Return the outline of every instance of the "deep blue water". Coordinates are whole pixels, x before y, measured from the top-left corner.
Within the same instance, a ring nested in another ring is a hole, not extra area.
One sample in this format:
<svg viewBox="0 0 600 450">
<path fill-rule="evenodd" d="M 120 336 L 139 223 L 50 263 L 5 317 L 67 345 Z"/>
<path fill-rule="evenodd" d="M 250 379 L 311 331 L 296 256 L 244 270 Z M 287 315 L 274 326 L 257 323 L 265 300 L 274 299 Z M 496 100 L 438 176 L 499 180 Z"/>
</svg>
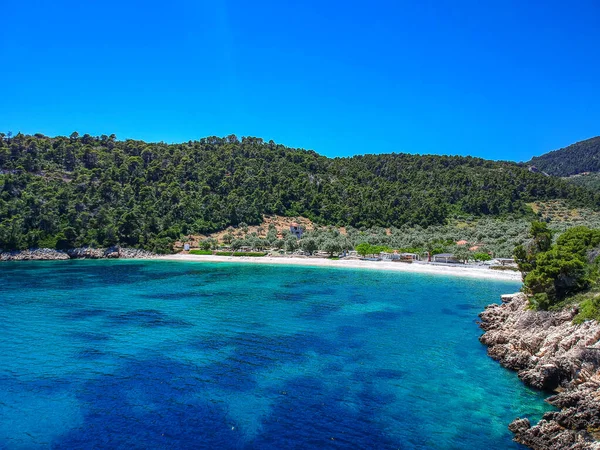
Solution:
<svg viewBox="0 0 600 450">
<path fill-rule="evenodd" d="M 521 448 L 513 443 L 506 425 L 518 415 L 537 419 L 547 408 L 542 395 L 523 386 L 514 373 L 508 371 L 486 356 L 486 350 L 478 341 L 477 314 L 501 294 L 518 290 L 517 283 L 362 270 L 147 261 L 1 263 L 0 271 L 0 448 L 317 448 L 490 449 Z"/>
</svg>

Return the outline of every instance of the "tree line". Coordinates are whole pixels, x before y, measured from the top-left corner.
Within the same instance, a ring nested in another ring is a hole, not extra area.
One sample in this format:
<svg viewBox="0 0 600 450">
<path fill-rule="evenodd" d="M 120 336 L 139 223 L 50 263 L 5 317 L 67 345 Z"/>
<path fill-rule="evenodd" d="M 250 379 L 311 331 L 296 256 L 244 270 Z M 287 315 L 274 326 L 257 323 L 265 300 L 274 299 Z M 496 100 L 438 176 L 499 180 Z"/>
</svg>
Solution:
<svg viewBox="0 0 600 450">
<path fill-rule="evenodd" d="M 208 233 L 245 223 L 259 224 L 265 214 L 306 217 L 321 225 L 351 226 L 361 229 L 377 227 L 422 227 L 443 226 L 450 217 L 465 215 L 480 217 L 524 217 L 531 213 L 526 204 L 534 200 L 563 199 L 573 204 L 598 209 L 600 197 L 587 189 L 571 185 L 559 179 L 529 172 L 515 163 L 490 161 L 470 157 L 397 154 L 364 155 L 347 158 L 328 158 L 311 151 L 290 148 L 254 137 L 210 137 L 178 144 L 151 143 L 135 140 L 118 141 L 114 135 L 91 136 L 87 134 L 53 137 L 18 134 L 14 136 L 0 135 L 0 248 L 5 250 L 38 247 L 60 248 L 121 245 L 161 252 L 171 252 L 173 242 L 184 235 Z"/>
<path fill-rule="evenodd" d="M 568 300 L 577 294 L 597 288 L 600 277 L 598 269 L 598 257 L 600 253 L 600 230 L 580 226 L 569 229 L 562 234 L 553 242 L 552 232 L 544 222 L 533 222 L 531 226 L 530 238 L 524 245 L 520 245 L 515 248 L 515 259 L 523 276 L 525 293 L 530 294 L 530 304 L 535 309 L 546 310 L 564 306 Z"/>
</svg>

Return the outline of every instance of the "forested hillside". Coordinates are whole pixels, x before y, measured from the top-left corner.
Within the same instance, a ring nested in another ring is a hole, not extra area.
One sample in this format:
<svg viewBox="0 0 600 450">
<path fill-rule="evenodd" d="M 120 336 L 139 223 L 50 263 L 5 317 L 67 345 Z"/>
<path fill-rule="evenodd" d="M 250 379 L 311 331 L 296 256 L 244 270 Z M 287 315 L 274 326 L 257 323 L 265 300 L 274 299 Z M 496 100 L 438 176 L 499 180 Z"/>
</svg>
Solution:
<svg viewBox="0 0 600 450">
<path fill-rule="evenodd" d="M 574 175 L 569 177 L 566 177 L 565 180 L 573 184 L 584 187 L 588 189 L 593 190 L 600 191 L 600 172 L 591 172 L 578 175 Z"/>
<path fill-rule="evenodd" d="M 583 188 L 573 186 L 560 179 L 532 173 L 514 163 L 495 162 L 469 157 L 425 156 L 402 154 L 370 155 L 330 159 L 309 151 L 293 149 L 257 138 L 212 137 L 180 144 L 150 143 L 131 140 L 119 141 L 113 136 L 82 136 L 74 133 L 69 137 L 48 138 L 42 135 L 0 136 L 0 248 L 56 247 L 65 248 L 82 245 L 107 246 L 117 244 L 168 252 L 172 242 L 183 234 L 212 232 L 242 222 L 261 223 L 263 213 L 307 217 L 317 223 L 360 227 L 444 224 L 448 218 L 462 215 L 489 216 L 509 215 L 522 216 L 528 213 L 527 202 L 560 198 L 577 205 L 598 209 L 600 197 Z"/>
<path fill-rule="evenodd" d="M 540 170 L 550 175 L 565 177 L 586 172 L 600 172 L 600 136 L 578 142 L 567 147 L 547 153 L 538 157 L 534 157 L 527 164 L 535 166 Z"/>
</svg>

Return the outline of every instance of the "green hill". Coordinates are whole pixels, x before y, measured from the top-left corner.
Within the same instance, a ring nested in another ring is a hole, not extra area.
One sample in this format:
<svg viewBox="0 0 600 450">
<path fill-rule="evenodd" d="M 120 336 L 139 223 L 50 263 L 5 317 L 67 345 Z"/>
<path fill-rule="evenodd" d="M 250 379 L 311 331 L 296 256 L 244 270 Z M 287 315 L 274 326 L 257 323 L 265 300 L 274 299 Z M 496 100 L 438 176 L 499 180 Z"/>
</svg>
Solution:
<svg viewBox="0 0 600 450">
<path fill-rule="evenodd" d="M 578 142 L 567 147 L 547 153 L 538 157 L 533 158 L 526 164 L 535 166 L 537 169 L 550 175 L 566 177 L 587 172 L 600 172 L 600 136 Z"/>
<path fill-rule="evenodd" d="M 515 163 L 490 161 L 469 157 L 396 154 L 369 155 L 331 159 L 310 151 L 289 148 L 257 138 L 211 137 L 179 144 L 151 143 L 131 140 L 119 141 L 113 136 L 80 136 L 75 133 L 69 137 L 51 137 L 19 134 L 9 139 L 2 135 L 0 141 L 0 248 L 11 249 L 42 246 L 64 248 L 82 245 L 106 246 L 118 244 L 168 252 L 172 242 L 183 234 L 206 233 L 244 222 L 250 224 L 261 223 L 263 214 L 305 216 L 318 223 L 359 227 L 443 224 L 451 217 L 468 216 L 524 216 L 531 212 L 526 202 L 561 199 L 573 204 L 598 209 L 600 196 L 557 178 L 533 173 Z"/>
<path fill-rule="evenodd" d="M 600 172 L 587 172 L 582 174 L 574 175 L 565 178 L 566 181 L 573 184 L 584 187 L 588 189 L 593 190 L 600 191 Z"/>
</svg>

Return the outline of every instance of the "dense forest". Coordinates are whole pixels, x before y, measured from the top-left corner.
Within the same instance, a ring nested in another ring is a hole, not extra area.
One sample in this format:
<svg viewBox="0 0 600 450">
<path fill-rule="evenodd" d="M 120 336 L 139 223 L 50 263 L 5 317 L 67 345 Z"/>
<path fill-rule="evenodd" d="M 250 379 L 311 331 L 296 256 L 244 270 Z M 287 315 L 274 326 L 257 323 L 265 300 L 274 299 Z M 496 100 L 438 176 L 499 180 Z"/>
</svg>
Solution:
<svg viewBox="0 0 600 450">
<path fill-rule="evenodd" d="M 257 138 L 211 137 L 179 144 L 151 143 L 132 140 L 118 141 L 114 135 L 96 137 L 74 133 L 68 137 L 51 138 L 41 135 L 0 135 L 0 249 L 16 249 L 38 247 L 66 248 L 83 245 L 108 246 L 117 244 L 168 252 L 173 241 L 186 234 L 210 232 L 242 223 L 261 223 L 263 213 L 307 217 L 319 224 L 350 225 L 355 227 L 428 226 L 445 224 L 450 217 L 471 216 L 523 216 L 531 213 L 527 202 L 561 198 L 572 204 L 598 209 L 600 196 L 556 178 L 533 173 L 515 163 L 490 161 L 469 157 L 396 154 L 368 155 L 331 159 L 310 151 L 289 148 Z"/>
<path fill-rule="evenodd" d="M 533 158 L 526 164 L 535 166 L 541 171 L 551 175 L 565 177 L 586 172 L 600 172 L 600 136 L 578 142 L 567 147 L 547 153 L 538 157 Z"/>
</svg>

